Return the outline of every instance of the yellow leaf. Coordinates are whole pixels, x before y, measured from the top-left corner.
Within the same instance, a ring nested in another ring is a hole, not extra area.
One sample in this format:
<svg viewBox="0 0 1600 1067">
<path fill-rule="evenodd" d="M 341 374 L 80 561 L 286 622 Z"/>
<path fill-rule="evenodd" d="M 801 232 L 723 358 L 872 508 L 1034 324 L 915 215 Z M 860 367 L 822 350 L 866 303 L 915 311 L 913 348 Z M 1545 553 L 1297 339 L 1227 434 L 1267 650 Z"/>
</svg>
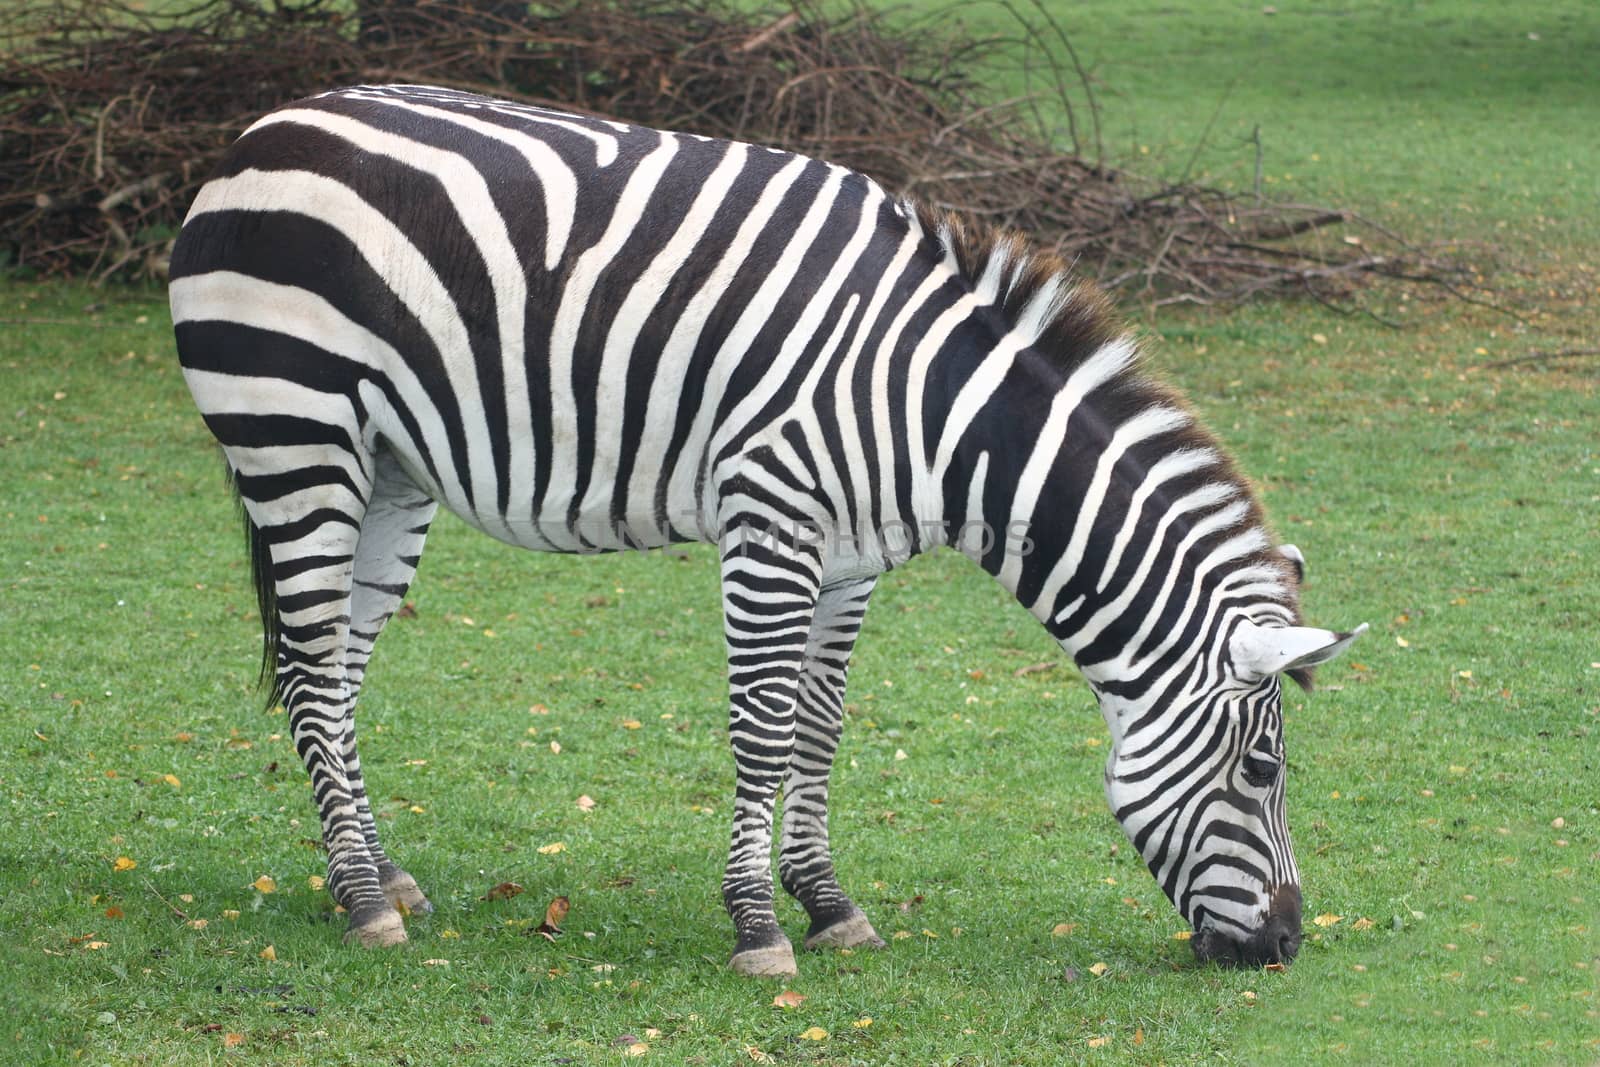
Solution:
<svg viewBox="0 0 1600 1067">
<path fill-rule="evenodd" d="M 1088 1047 L 1093 1048 L 1097 1048 L 1102 1047 L 1110 1042 L 1110 1037 L 1102 1036 L 1090 1038 L 1087 1041 Z"/>
<path fill-rule="evenodd" d="M 99 950 L 109 946 L 106 941 L 92 940 L 86 943 L 86 947 L 91 950 Z"/>
<path fill-rule="evenodd" d="M 259 958 L 270 961 L 275 961 L 277 958 L 274 946 L 269 944 L 259 954 Z"/>
<path fill-rule="evenodd" d="M 240 915 L 240 911 L 233 909 L 223 910 L 222 914 L 223 918 L 232 921 L 236 921 Z"/>
<path fill-rule="evenodd" d="M 224 1046 L 230 1048 L 239 1046 L 244 1042 L 245 1038 L 243 1034 L 234 1032 L 226 1033 L 223 1039 Z"/>
<path fill-rule="evenodd" d="M 252 883 L 253 887 L 259 892 L 263 894 L 270 894 L 276 891 L 276 882 L 270 875 L 262 875 Z"/>
<path fill-rule="evenodd" d="M 438 935 L 441 939 L 459 939 L 460 933 L 452 929 L 446 929 L 440 931 Z"/>
<path fill-rule="evenodd" d="M 426 966 L 449 966 L 450 962 L 448 959 L 436 958 L 424 960 L 423 963 Z"/>
<path fill-rule="evenodd" d="M 1361 931 L 1371 929 L 1374 925 L 1373 921 L 1369 918 L 1363 917 L 1359 917 L 1352 925 L 1352 930 Z"/>
<path fill-rule="evenodd" d="M 1088 968 L 1091 973 L 1097 976 L 1103 976 L 1109 969 L 1108 965 L 1103 962 L 1097 962 Z"/>
<path fill-rule="evenodd" d="M 540 847 L 536 851 L 541 854 L 548 855 L 560 853 L 567 850 L 565 843 L 557 841 Z"/>
<path fill-rule="evenodd" d="M 1069 936 L 1077 927 L 1077 923 L 1063 922 L 1055 925 L 1052 929 L 1052 936 L 1059 937 Z"/>
<path fill-rule="evenodd" d="M 926 937 L 932 939 L 937 939 L 938 934 L 925 927 L 921 932 Z"/>
<path fill-rule="evenodd" d="M 554 754 L 559 754 L 562 749 L 560 744 L 558 741 L 552 740 L 549 745 L 550 751 Z"/>
<path fill-rule="evenodd" d="M 853 1022 L 851 1027 L 858 1029 L 865 1029 L 870 1027 L 873 1021 L 871 1017 L 863 1017 Z"/>
<path fill-rule="evenodd" d="M 1189 941 L 1192 937 L 1192 931 L 1186 930 L 1182 930 L 1172 934 L 1172 939 L 1178 941 Z"/>
<path fill-rule="evenodd" d="M 906 939 L 912 936 L 911 932 L 906 930 L 898 930 L 892 935 L 892 939 L 897 940 Z"/>
<path fill-rule="evenodd" d="M 1398 647 L 1405 648 L 1410 647 L 1410 642 L 1402 636 L 1397 635 L 1395 640 Z"/>
<path fill-rule="evenodd" d="M 206 918 L 198 918 L 190 921 L 189 926 L 196 930 L 203 930 L 208 926 L 209 922 Z"/>
<path fill-rule="evenodd" d="M 769 1054 L 754 1046 L 751 1046 L 746 1049 L 747 1056 L 754 1062 L 764 1064 L 773 1062 L 772 1058 Z"/>
<path fill-rule="evenodd" d="M 325 887 L 325 877 L 313 874 L 308 877 L 308 885 L 311 890 L 315 891 L 319 891 Z"/>
<path fill-rule="evenodd" d="M 819 1026 L 813 1026 L 808 1028 L 799 1035 L 802 1040 L 821 1041 L 826 1040 L 829 1036 L 829 1032 L 825 1029 Z"/>
<path fill-rule="evenodd" d="M 181 785 L 181 781 L 175 774 L 168 773 L 163 776 L 163 781 L 175 788 L 179 788 Z"/>
<path fill-rule="evenodd" d="M 125 856 L 120 856 L 115 859 L 113 866 L 114 870 L 118 872 L 124 872 L 136 868 L 137 864 L 133 859 Z"/>
<path fill-rule="evenodd" d="M 773 1006 L 784 1009 L 791 1009 L 796 1008 L 807 999 L 803 994 L 790 990 L 784 990 L 777 995 L 772 1002 Z"/>
<path fill-rule="evenodd" d="M 413 804 L 408 809 L 411 813 L 418 814 L 424 814 L 426 809 L 422 806 Z"/>
<path fill-rule="evenodd" d="M 179 900 L 183 903 L 193 903 L 194 899 L 193 895 L 188 893 L 179 894 Z"/>
<path fill-rule="evenodd" d="M 644 1055 L 649 1052 L 649 1045 L 643 1042 L 636 1042 L 629 1045 L 625 1050 L 625 1054 L 630 1057 L 635 1057 Z"/>
<path fill-rule="evenodd" d="M 1321 927 L 1328 927 L 1338 923 L 1342 920 L 1342 916 L 1336 915 L 1329 913 L 1325 913 L 1317 916 L 1312 920 L 1315 925 Z"/>
<path fill-rule="evenodd" d="M 1132 1039 L 1132 1044 L 1136 1046 L 1143 1046 L 1145 1038 L 1141 1027 L 1136 1029 Z"/>
<path fill-rule="evenodd" d="M 624 720 L 621 724 L 624 729 L 631 730 L 637 730 L 642 728 L 642 723 L 637 720 L 630 719 L 628 720 Z"/>
</svg>

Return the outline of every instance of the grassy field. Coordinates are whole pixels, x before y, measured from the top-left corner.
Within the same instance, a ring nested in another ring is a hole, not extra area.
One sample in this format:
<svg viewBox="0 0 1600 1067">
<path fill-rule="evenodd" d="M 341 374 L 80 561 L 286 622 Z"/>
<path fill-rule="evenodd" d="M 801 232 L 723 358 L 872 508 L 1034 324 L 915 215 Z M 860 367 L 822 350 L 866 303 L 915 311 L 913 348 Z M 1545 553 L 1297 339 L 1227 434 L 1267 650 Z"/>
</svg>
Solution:
<svg viewBox="0 0 1600 1067">
<path fill-rule="evenodd" d="M 1153 322 L 1159 366 L 1184 388 L 1259 481 L 1280 532 L 1307 551 L 1311 622 L 1374 629 L 1288 709 L 1290 815 L 1307 896 L 1308 943 L 1286 974 L 1196 967 L 1175 914 L 1125 842 L 1100 797 L 1105 727 L 1069 665 L 1017 676 L 1017 668 L 1059 658 L 1041 630 L 982 573 L 951 553 L 921 559 L 883 582 L 857 654 L 833 823 L 842 877 L 891 943 L 888 952 L 801 956 L 797 1009 L 772 1006 L 784 984 L 736 979 L 723 968 L 731 937 L 718 895 L 730 796 L 715 562 L 706 552 L 578 560 L 514 553 L 445 518 L 437 524 L 405 618 L 383 640 L 363 703 L 363 752 L 387 842 L 439 906 L 400 952 L 347 950 L 319 877 L 316 818 L 281 715 L 262 711 L 253 684 L 260 629 L 218 459 L 178 377 L 162 293 L 14 282 L 0 290 L 0 788 L 7 831 L 0 838 L 0 1031 L 17 1063 L 619 1063 L 639 1048 L 644 1063 L 1600 1063 L 1600 552 L 1600 404 L 1594 360 L 1489 366 L 1543 349 L 1591 345 L 1600 248 L 1592 194 L 1565 167 L 1595 173 L 1595 85 L 1577 58 L 1597 32 L 1574 2 L 1521 14 L 1469 4 L 1353 5 L 1340 17 L 1212 2 L 1183 15 L 1103 2 L 1075 7 L 1074 41 L 1111 85 L 1107 125 L 1177 164 L 1226 91 L 1215 130 L 1291 130 L 1319 195 L 1397 211 L 1434 237 L 1503 238 L 1542 273 L 1513 278 L 1524 319 L 1408 293 L 1400 331 L 1294 304 L 1164 315 Z M 532 932 L 557 894 L 572 900 L 565 936 L 552 944 Z M 527 889 L 509 900 L 480 899 L 507 880 Z M 1209 158 L 1200 164 L 1233 181 L 1249 172 Z M 1410 132 L 1417 118 L 1439 123 L 1437 143 Z"/>
</svg>

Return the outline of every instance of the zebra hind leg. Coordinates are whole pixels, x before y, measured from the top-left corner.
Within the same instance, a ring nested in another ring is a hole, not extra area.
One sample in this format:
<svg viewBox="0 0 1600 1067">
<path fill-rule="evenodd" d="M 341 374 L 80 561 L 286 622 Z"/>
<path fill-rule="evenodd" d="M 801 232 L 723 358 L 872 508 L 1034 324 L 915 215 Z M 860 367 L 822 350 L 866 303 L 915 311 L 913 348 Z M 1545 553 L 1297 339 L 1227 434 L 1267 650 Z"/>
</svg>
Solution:
<svg viewBox="0 0 1600 1067">
<path fill-rule="evenodd" d="M 255 557 L 267 566 L 256 574 L 259 595 L 274 614 L 267 631 L 276 634 L 275 694 L 287 708 L 293 742 L 309 775 L 328 855 L 328 890 L 350 916 L 345 940 L 369 947 L 396 945 L 407 940 L 401 916 L 382 891 L 379 871 L 367 841 L 345 757 L 345 725 L 352 697 L 347 670 L 352 577 L 360 530 L 371 485 L 361 461 L 347 449 L 331 447 L 312 459 L 303 448 L 226 450 L 249 519 L 253 544 L 267 548 Z"/>
<path fill-rule="evenodd" d="M 380 891 L 401 914 L 432 912 L 433 907 L 414 878 L 389 857 L 379 840 L 365 785 L 356 743 L 355 709 L 373 648 L 386 623 L 401 606 L 416 569 L 437 503 L 410 480 L 389 452 L 380 452 L 376 459 L 373 487 L 361 527 L 353 565 L 350 627 L 346 654 L 346 675 L 349 693 L 342 745 L 343 758 L 361 832 L 377 868 Z"/>
<path fill-rule="evenodd" d="M 797 703 L 795 748 L 785 777 L 779 866 L 781 885 L 804 906 L 811 920 L 804 943 L 806 949 L 829 947 L 881 947 L 885 944 L 863 912 L 839 887 L 831 856 L 827 820 L 829 777 L 842 729 L 842 714 L 848 664 L 876 579 L 821 590 L 808 638 Z"/>
</svg>

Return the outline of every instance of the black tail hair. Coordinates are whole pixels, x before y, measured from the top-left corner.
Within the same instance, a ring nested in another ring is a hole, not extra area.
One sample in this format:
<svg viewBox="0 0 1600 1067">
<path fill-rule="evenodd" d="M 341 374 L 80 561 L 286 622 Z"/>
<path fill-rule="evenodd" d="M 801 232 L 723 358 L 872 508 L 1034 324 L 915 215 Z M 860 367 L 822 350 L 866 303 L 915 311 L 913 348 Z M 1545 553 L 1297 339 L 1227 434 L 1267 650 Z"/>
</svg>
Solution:
<svg viewBox="0 0 1600 1067">
<path fill-rule="evenodd" d="M 262 655 L 257 682 L 258 688 L 267 688 L 266 707 L 270 708 L 282 698 L 276 671 L 281 636 L 277 611 L 277 601 L 269 543 L 244 507 L 236 472 L 224 459 L 226 478 L 244 526 L 247 551 L 250 559 L 252 579 L 263 630 Z"/>
</svg>

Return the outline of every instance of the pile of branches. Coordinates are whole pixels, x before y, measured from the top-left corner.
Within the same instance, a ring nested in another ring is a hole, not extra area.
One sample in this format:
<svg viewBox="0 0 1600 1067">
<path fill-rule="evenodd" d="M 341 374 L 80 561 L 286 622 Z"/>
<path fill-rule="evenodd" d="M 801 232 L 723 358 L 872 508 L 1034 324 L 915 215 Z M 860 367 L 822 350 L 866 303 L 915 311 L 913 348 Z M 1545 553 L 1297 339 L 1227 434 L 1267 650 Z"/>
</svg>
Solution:
<svg viewBox="0 0 1600 1067">
<path fill-rule="evenodd" d="M 1157 183 L 1105 164 L 1093 83 L 1041 0 L 1017 0 L 1015 33 L 976 39 L 961 33 L 950 10 L 920 20 L 858 7 L 826 15 L 821 0 L 794 0 L 778 10 L 727 0 L 571 0 L 550 6 L 490 0 L 356 0 L 194 0 L 153 13 L 127 0 L 22 0 L 0 45 L 0 259 L 34 271 L 106 277 L 162 274 L 167 250 L 190 200 L 227 144 L 256 117 L 277 105 L 342 84 L 399 81 L 438 84 L 637 123 L 777 146 L 868 172 L 888 188 L 999 226 L 1020 229 L 1114 289 L 1136 290 L 1155 301 L 1232 302 L 1290 289 L 1342 301 L 1362 277 L 1385 276 L 1452 282 L 1458 269 L 1343 211 L 1279 203 L 1184 183 Z M 1012 99 L 997 100 L 984 86 L 1021 82 L 1033 88 Z"/>
</svg>

